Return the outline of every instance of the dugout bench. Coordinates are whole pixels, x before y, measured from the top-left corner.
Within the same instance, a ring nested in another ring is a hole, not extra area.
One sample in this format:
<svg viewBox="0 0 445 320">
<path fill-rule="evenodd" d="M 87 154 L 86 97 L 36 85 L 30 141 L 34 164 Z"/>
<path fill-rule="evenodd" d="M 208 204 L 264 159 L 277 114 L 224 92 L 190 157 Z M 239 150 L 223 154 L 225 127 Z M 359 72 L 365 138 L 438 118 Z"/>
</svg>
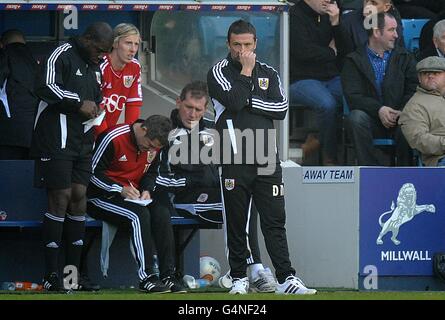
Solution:
<svg viewBox="0 0 445 320">
<path fill-rule="evenodd" d="M 36 243 L 41 238 L 41 230 L 43 214 L 47 208 L 47 201 L 46 194 L 44 189 L 38 189 L 33 187 L 34 166 L 34 161 L 22 160 L 2 160 L 0 163 L 0 214 L 6 215 L 5 221 L 0 219 L 0 237 L 5 234 L 19 234 L 18 237 L 27 239 L 26 231 L 32 232 L 36 235 L 28 240 Z M 171 222 L 172 222 L 175 239 L 176 268 L 179 273 L 185 272 L 199 276 L 199 238 L 194 240 L 195 236 L 200 229 L 220 229 L 222 224 L 208 223 L 204 223 L 192 218 L 172 217 Z M 90 248 L 101 233 L 102 221 L 87 219 L 86 226 L 85 252 L 89 252 Z M 184 265 L 184 257 L 188 250 L 193 252 L 192 265 Z M 18 250 L 23 250 L 25 255 L 27 250 L 23 242 L 21 246 Z M 0 267 L 0 273 L 5 273 L 5 264 Z M 89 258 L 99 265 L 99 257 L 96 258 Z M 18 279 L 3 279 L 0 276 L 0 280 L 10 281 Z M 9 265 L 11 269 L 16 267 L 13 265 Z M 26 268 L 24 265 L 19 268 Z M 3 260 L 8 257 L 2 257 Z M 41 258 L 43 261 L 43 254 Z"/>
</svg>

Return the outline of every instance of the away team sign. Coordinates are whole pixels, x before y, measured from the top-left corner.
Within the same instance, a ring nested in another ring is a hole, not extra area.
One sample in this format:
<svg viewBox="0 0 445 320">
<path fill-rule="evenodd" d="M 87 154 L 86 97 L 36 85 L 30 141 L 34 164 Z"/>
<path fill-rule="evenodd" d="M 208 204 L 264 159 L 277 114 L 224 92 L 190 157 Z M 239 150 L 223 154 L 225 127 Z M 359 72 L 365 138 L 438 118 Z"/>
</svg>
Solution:
<svg viewBox="0 0 445 320">
<path fill-rule="evenodd" d="M 445 251 L 445 168 L 368 168 L 360 168 L 360 268 L 361 276 L 367 264 L 376 266 L 379 276 L 415 275 L 430 276 L 433 270 L 432 259 L 435 252 Z"/>
<path fill-rule="evenodd" d="M 336 183 L 354 183 L 354 167 L 339 167 L 302 167 L 302 182 L 306 184 L 313 184 Z"/>
</svg>

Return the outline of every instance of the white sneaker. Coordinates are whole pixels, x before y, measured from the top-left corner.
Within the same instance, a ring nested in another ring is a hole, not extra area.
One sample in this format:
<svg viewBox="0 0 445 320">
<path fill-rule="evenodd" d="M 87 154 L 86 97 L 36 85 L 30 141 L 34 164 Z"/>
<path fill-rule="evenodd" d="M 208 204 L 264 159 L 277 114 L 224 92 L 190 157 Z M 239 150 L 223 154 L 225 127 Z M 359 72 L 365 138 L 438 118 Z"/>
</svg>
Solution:
<svg viewBox="0 0 445 320">
<path fill-rule="evenodd" d="M 247 294 L 249 289 L 249 282 L 248 277 L 243 277 L 245 278 L 234 278 L 233 280 L 233 284 L 231 289 L 229 292 L 229 294 Z"/>
<path fill-rule="evenodd" d="M 265 270 L 259 270 L 258 273 L 258 277 L 250 281 L 250 291 L 260 293 L 268 293 L 275 292 L 276 288 L 276 282 L 274 277 L 270 269 L 268 268 L 263 269 Z"/>
<path fill-rule="evenodd" d="M 316 294 L 317 290 L 308 288 L 305 286 L 302 280 L 295 276 L 292 275 L 287 277 L 285 282 L 282 284 L 278 283 L 277 287 L 275 291 L 276 294 L 286 294 L 284 295 L 292 294 L 311 295 Z"/>
</svg>

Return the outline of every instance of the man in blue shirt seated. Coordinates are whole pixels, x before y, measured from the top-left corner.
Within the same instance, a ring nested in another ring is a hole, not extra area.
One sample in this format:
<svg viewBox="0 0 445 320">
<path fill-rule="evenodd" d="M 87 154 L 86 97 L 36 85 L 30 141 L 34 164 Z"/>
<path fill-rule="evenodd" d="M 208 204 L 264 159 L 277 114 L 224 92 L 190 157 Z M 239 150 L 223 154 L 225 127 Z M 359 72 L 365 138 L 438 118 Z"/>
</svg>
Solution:
<svg viewBox="0 0 445 320">
<path fill-rule="evenodd" d="M 410 165 L 412 160 L 408 145 L 397 125 L 398 118 L 404 106 L 414 93 L 418 83 L 415 66 L 415 58 L 405 49 L 395 45 L 398 36 L 396 19 L 390 13 L 379 13 L 373 19 L 377 25 L 368 30 L 368 43 L 366 47 L 360 47 L 354 52 L 347 55 L 341 77 L 344 95 L 351 111 L 347 119 L 346 124 L 356 152 L 358 164 L 372 166 L 384 165 L 378 151 L 373 145 L 373 138 L 378 137 L 394 138 L 396 142 L 397 165 Z"/>
</svg>

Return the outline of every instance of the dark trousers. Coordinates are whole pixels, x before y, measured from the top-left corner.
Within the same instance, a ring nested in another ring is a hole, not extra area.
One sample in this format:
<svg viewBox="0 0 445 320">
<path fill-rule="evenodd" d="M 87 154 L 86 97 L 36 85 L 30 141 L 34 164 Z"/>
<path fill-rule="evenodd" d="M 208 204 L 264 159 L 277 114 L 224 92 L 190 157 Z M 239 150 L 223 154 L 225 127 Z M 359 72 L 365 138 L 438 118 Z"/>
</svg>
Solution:
<svg viewBox="0 0 445 320">
<path fill-rule="evenodd" d="M 154 263 L 153 256 L 155 248 L 157 252 L 161 279 L 174 274 L 174 239 L 169 207 L 155 201 L 146 207 L 126 201 L 119 195 L 117 194 L 111 198 L 103 197 L 89 199 L 87 211 L 90 216 L 96 219 L 105 221 L 120 227 L 128 228 L 139 268 L 137 273 L 141 281 L 154 273 L 153 269 Z"/>
<path fill-rule="evenodd" d="M 381 152 L 373 144 L 373 138 L 391 138 L 395 140 L 395 152 L 397 159 L 396 166 L 408 166 L 412 165 L 412 157 L 409 146 L 401 131 L 399 126 L 393 129 L 386 129 L 379 120 L 375 120 L 365 112 L 361 110 L 352 110 L 346 121 L 348 132 L 352 140 L 356 154 L 359 167 L 360 166 L 384 166 L 385 164 L 382 159 Z"/>
<path fill-rule="evenodd" d="M 250 212 L 249 224 L 248 233 L 248 248 L 250 255 L 247 261 L 247 265 L 262 263 L 261 258 L 258 239 L 258 211 L 253 202 Z"/>
<path fill-rule="evenodd" d="M 227 236 L 229 255 L 230 273 L 233 278 L 241 278 L 246 277 L 247 261 L 250 255 L 247 245 L 248 241 L 247 232 L 249 228 L 248 223 L 250 212 L 250 203 L 252 199 L 259 213 L 261 228 L 268 253 L 276 270 L 277 279 L 282 283 L 287 276 L 295 273 L 290 261 L 285 226 L 285 208 L 281 167 L 278 163 L 276 170 L 272 175 L 258 175 L 258 168 L 253 165 L 231 165 L 222 167 L 221 184 L 222 182 L 224 209 L 227 227 Z"/>
</svg>

